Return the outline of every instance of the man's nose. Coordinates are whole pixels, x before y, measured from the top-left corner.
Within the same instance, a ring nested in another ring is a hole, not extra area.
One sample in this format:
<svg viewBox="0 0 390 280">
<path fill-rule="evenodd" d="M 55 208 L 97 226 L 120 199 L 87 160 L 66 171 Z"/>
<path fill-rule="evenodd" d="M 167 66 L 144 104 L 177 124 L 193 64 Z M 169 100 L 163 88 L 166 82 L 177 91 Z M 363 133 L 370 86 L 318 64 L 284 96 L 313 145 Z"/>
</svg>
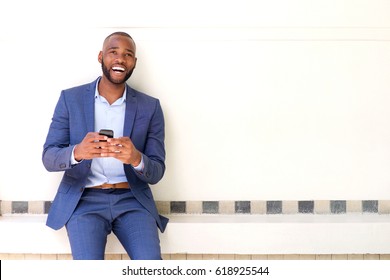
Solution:
<svg viewBox="0 0 390 280">
<path fill-rule="evenodd" d="M 125 56 L 123 55 L 117 55 L 115 59 L 115 62 L 118 63 L 123 63 L 125 60 Z"/>
</svg>

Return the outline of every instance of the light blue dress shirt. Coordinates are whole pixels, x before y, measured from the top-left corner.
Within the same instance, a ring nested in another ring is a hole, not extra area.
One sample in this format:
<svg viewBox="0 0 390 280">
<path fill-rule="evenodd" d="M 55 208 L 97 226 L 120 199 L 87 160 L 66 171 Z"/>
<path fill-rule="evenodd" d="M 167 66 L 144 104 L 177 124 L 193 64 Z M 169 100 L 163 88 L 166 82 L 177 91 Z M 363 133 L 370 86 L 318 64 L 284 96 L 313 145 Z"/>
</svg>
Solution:
<svg viewBox="0 0 390 280">
<path fill-rule="evenodd" d="M 101 129 L 110 129 L 114 131 L 114 137 L 118 138 L 123 136 L 123 131 L 126 106 L 126 86 L 122 97 L 110 105 L 106 99 L 99 94 L 98 87 L 99 82 L 98 81 L 95 91 L 95 131 L 97 132 Z M 127 182 L 124 170 L 123 164 L 120 160 L 110 157 L 105 158 L 95 158 L 92 160 L 91 169 L 87 179 L 86 187 L 91 187 L 101 185 L 105 183 L 110 184 L 123 182 Z M 142 172 L 143 166 L 143 158 L 141 158 L 141 163 L 133 169 L 139 172 Z M 74 164 L 80 163 L 74 159 L 74 153 L 72 153 L 71 163 Z"/>
</svg>

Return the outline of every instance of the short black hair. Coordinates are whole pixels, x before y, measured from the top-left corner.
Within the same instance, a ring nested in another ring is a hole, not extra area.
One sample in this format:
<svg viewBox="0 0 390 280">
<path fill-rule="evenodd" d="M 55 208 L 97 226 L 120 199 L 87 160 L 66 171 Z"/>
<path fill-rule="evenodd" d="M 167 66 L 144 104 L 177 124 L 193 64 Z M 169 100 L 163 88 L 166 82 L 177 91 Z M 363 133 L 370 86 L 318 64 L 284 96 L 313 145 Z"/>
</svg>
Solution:
<svg viewBox="0 0 390 280">
<path fill-rule="evenodd" d="M 116 32 L 115 32 L 107 36 L 105 40 L 106 41 L 111 37 L 116 35 L 123 36 L 127 37 L 133 40 L 133 39 L 129 34 L 125 32 L 118 31 Z"/>
</svg>

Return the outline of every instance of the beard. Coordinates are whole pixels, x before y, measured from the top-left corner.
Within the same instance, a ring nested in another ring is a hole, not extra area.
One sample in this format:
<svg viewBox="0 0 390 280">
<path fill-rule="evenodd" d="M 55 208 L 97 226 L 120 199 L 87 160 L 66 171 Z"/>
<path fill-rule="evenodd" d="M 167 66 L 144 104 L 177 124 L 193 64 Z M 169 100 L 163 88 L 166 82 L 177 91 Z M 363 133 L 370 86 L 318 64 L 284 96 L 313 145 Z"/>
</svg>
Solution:
<svg viewBox="0 0 390 280">
<path fill-rule="evenodd" d="M 102 61 L 101 65 L 103 74 L 108 80 L 114 84 L 122 84 L 126 82 L 131 76 L 133 72 L 135 67 L 132 68 L 126 75 L 123 79 L 115 79 L 111 76 L 110 71 L 106 65 L 105 64 L 103 58 Z"/>
</svg>

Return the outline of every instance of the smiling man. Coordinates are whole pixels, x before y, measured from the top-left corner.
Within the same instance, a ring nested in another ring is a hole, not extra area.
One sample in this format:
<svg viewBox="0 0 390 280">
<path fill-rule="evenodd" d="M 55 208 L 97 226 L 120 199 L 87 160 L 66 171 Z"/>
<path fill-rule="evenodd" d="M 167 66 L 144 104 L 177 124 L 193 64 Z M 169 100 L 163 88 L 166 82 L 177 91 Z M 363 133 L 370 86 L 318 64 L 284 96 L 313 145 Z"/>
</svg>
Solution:
<svg viewBox="0 0 390 280">
<path fill-rule="evenodd" d="M 48 171 L 65 171 L 48 216 L 47 225 L 56 230 L 66 226 L 74 259 L 104 259 L 107 236 L 112 232 L 116 235 L 131 259 L 161 259 L 160 244 L 158 233 L 158 228 L 163 232 L 169 219 L 158 214 L 149 184 L 155 184 L 161 180 L 165 172 L 164 119 L 159 100 L 129 87 L 126 82 L 131 76 L 136 65 L 136 46 L 131 36 L 123 32 L 115 32 L 104 39 L 103 48 L 97 59 L 101 63 L 103 75 L 91 83 L 62 91 L 54 113 L 45 144 L 42 157 L 43 163 Z M 98 132 L 109 130 L 113 137 Z"/>
</svg>

